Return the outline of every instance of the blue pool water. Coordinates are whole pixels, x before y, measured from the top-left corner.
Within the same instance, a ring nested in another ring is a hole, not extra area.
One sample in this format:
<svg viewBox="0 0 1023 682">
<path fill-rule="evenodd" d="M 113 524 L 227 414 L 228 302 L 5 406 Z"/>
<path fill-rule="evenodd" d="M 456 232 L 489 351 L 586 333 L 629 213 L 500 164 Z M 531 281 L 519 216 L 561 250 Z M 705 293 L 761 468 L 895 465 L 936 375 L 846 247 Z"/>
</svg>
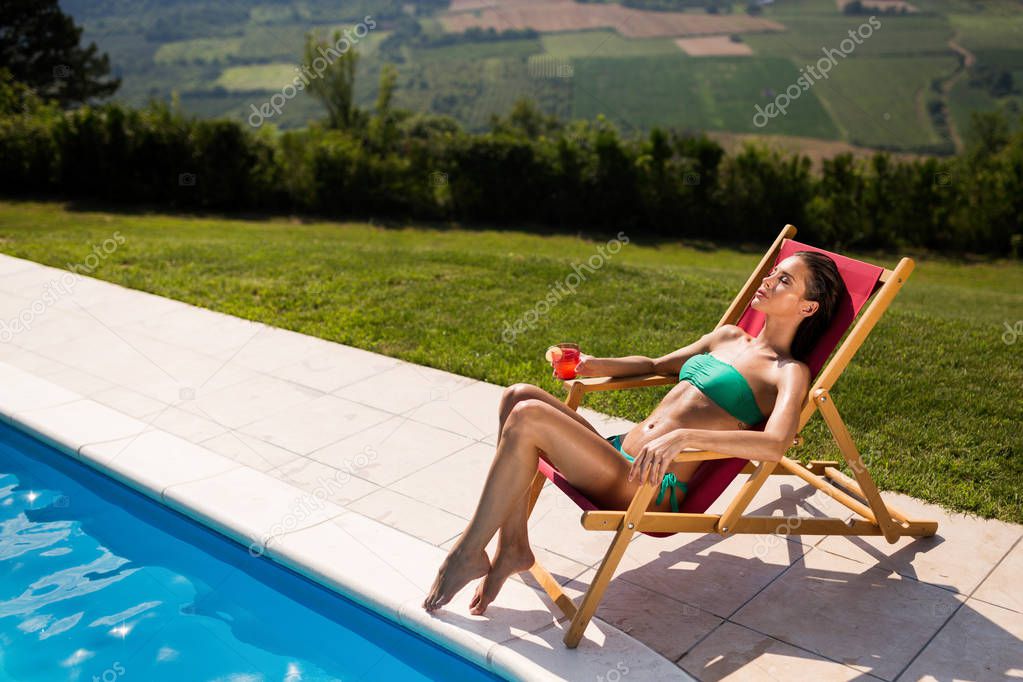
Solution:
<svg viewBox="0 0 1023 682">
<path fill-rule="evenodd" d="M 0 424 L 0 679 L 43 681 L 219 680 L 237 682 L 261 680 L 498 680 L 491 674 L 266 558 L 255 558 L 237 544 L 6 425 Z"/>
</svg>

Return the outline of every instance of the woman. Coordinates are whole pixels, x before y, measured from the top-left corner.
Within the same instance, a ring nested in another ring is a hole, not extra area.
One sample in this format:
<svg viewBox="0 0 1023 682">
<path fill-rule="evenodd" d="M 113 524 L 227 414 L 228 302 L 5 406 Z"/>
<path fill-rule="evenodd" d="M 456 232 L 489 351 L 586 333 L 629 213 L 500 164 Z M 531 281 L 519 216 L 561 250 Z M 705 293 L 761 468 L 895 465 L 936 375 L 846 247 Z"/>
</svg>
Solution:
<svg viewBox="0 0 1023 682">
<path fill-rule="evenodd" d="M 600 359 L 583 354 L 576 373 L 593 376 L 624 376 L 648 373 L 680 376 L 680 380 L 647 418 L 626 434 L 605 439 L 585 419 L 550 393 L 529 384 L 517 384 L 505 390 L 499 409 L 500 428 L 496 453 L 473 518 L 442 564 L 423 607 L 430 612 L 445 604 L 472 579 L 483 576 L 470 605 L 471 614 L 482 614 L 510 575 L 529 569 L 535 561 L 527 537 L 527 492 L 541 457 L 554 465 L 573 486 L 606 509 L 626 510 L 640 484 L 647 480 L 661 485 L 649 511 L 675 511 L 699 462 L 672 463 L 674 456 L 684 449 L 710 450 L 753 460 L 778 461 L 794 439 L 803 400 L 809 387 L 810 372 L 804 360 L 828 326 L 838 304 L 847 294 L 834 260 L 816 252 L 800 251 L 777 264 L 763 280 L 750 305 L 765 315 L 764 327 L 755 339 L 735 325 L 721 326 L 689 345 L 656 359 L 640 356 Z M 494 562 L 490 561 L 485 548 L 497 530 L 501 530 Z M 769 416 L 762 432 L 747 430 Z"/>
</svg>

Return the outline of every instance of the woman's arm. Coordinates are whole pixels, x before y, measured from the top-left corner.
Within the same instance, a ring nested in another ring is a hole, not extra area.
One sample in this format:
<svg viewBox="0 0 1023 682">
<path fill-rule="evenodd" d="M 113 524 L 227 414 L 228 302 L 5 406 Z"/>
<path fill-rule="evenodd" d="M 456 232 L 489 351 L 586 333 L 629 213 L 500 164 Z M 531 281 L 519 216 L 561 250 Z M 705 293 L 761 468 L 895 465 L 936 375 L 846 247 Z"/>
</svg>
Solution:
<svg viewBox="0 0 1023 682">
<path fill-rule="evenodd" d="M 809 386 L 809 370 L 804 363 L 793 362 L 785 366 L 781 373 L 776 402 L 763 431 L 715 430 L 684 429 L 684 447 L 719 452 L 749 459 L 779 461 L 791 445 L 797 431 L 800 412 Z"/>
<path fill-rule="evenodd" d="M 716 341 L 734 332 L 734 327 L 727 326 L 718 328 L 702 336 L 698 340 L 667 355 L 655 359 L 638 355 L 615 358 L 600 358 L 584 355 L 576 369 L 577 375 L 598 376 L 619 377 L 653 373 L 667 375 L 676 375 L 680 372 L 682 364 L 690 357 L 709 350 Z"/>
</svg>

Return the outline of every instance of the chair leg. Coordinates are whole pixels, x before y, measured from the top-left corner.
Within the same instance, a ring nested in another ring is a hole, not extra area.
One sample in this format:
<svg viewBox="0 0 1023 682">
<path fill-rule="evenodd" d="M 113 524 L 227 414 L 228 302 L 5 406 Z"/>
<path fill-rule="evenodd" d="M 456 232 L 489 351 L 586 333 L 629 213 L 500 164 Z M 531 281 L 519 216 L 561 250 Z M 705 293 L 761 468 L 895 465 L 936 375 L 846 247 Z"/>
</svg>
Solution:
<svg viewBox="0 0 1023 682">
<path fill-rule="evenodd" d="M 576 607 L 571 598 L 566 595 L 557 581 L 537 559 L 529 570 L 536 581 L 545 591 L 566 618 L 573 618 L 577 611 Z M 542 473 L 537 471 L 527 493 L 527 521 L 533 510 L 546 480 Z"/>
<path fill-rule="evenodd" d="M 654 494 L 655 486 L 648 482 L 638 489 L 613 540 L 605 554 L 604 558 L 571 623 L 563 638 L 565 645 L 569 648 L 576 648 L 597 608 L 610 581 L 633 535 Z"/>
</svg>

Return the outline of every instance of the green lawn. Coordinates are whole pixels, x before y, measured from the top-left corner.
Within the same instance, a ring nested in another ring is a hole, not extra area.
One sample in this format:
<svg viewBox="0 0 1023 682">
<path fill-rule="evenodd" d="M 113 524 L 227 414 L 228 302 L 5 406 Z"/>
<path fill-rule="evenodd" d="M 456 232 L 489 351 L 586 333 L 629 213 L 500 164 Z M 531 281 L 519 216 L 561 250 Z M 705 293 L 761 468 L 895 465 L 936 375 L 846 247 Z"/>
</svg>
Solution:
<svg viewBox="0 0 1023 682">
<path fill-rule="evenodd" d="M 541 357 L 551 342 L 574 340 L 596 356 L 659 355 L 674 350 L 712 328 L 760 255 L 728 249 L 700 250 L 675 244 L 655 246 L 632 240 L 511 344 L 502 341 L 502 330 L 529 310 L 603 243 L 570 236 L 540 236 L 528 233 L 409 227 L 389 229 L 365 224 L 268 221 L 71 211 L 59 204 L 0 202 L 0 251 L 59 267 L 81 259 L 116 230 L 127 240 L 95 273 L 100 278 L 232 314 L 504 385 L 525 380 L 564 396 Z M 920 256 L 916 272 L 834 389 L 836 401 L 881 487 L 1006 521 L 1023 522 L 1023 451 L 1018 433 L 1023 411 L 1020 399 L 1022 339 L 1010 346 L 1001 340 L 1005 327 L 1023 316 L 1023 268 L 1017 263 L 964 264 Z M 585 402 L 590 407 L 637 421 L 646 417 L 668 388 L 598 394 Z M 807 442 L 797 455 L 810 460 L 836 456 L 816 416 L 804 432 Z M 764 226 L 759 249 L 766 248 L 779 226 Z M 892 267 L 897 255 L 869 256 L 870 260 Z"/>
</svg>

